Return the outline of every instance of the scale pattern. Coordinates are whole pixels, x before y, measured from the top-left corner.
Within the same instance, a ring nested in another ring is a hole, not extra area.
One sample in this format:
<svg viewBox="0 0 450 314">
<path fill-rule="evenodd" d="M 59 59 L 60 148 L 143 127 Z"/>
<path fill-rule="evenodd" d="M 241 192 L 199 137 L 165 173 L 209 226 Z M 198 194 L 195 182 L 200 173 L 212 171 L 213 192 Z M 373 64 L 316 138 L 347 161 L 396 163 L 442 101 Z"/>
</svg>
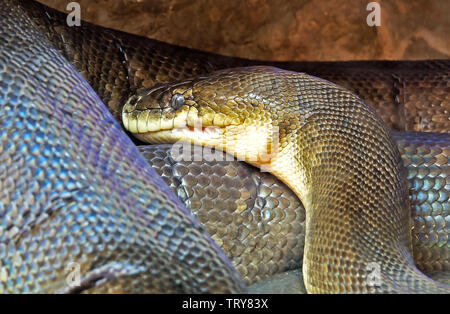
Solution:
<svg viewBox="0 0 450 314">
<path fill-rule="evenodd" d="M 305 214 L 303 206 L 294 193 L 275 177 L 221 152 L 217 156 L 219 161 L 206 161 L 202 159 L 202 149 L 198 146 L 189 152 L 190 159 L 176 160 L 170 155 L 172 145 L 152 145 L 137 147 L 157 173 L 162 176 L 166 183 L 191 211 L 229 258 L 245 282 L 251 284 L 276 274 L 301 267 L 303 257 Z"/>
<path fill-rule="evenodd" d="M 287 186 L 274 176 L 226 154 L 220 153 L 217 161 L 204 161 L 201 147 L 194 146 L 188 151 L 190 158 L 177 161 L 171 154 L 174 145 L 160 145 L 138 146 L 141 153 L 172 190 L 192 212 L 229 258 L 245 282 L 249 285 L 280 273 L 301 267 L 303 255 L 305 231 L 305 210 L 299 199 Z M 450 213 L 449 205 L 450 189 L 450 169 L 449 165 L 450 147 L 450 134 L 402 132 L 393 132 L 393 136 L 399 148 L 407 174 L 411 207 L 413 250 L 414 261 L 418 268 L 428 274 L 440 272 L 450 271 L 449 259 L 450 243 L 448 238 Z"/>
<path fill-rule="evenodd" d="M 450 228 L 450 133 L 437 134 L 408 132 L 401 132 L 394 135 L 400 150 L 407 171 L 408 185 L 410 193 L 412 216 L 414 221 L 412 231 L 414 260 L 419 269 L 428 273 L 445 272 L 450 272 L 450 244 L 449 240 Z"/>
<path fill-rule="evenodd" d="M 150 39 L 100 27 L 83 21 L 80 27 L 67 27 L 65 14 L 29 0 L 17 0 L 41 31 L 61 54 L 79 71 L 110 110 L 117 120 L 121 122 L 121 108 L 128 97 L 141 88 L 148 88 L 158 83 L 167 83 L 209 73 L 216 70 L 240 66 L 269 65 L 288 70 L 307 73 L 330 81 L 347 88 L 358 95 L 380 115 L 388 127 L 394 130 L 407 131 L 449 132 L 450 128 L 450 103 L 448 82 L 450 78 L 450 60 L 398 61 L 303 62 L 270 62 L 233 58 L 176 46 Z"/>
<path fill-rule="evenodd" d="M 192 292 L 243 292 L 245 288 L 229 261 L 200 225 L 166 186 L 161 178 L 152 170 L 89 85 L 51 45 L 46 37 L 42 35 L 16 1 L 3 0 L 0 10 L 0 162 L 2 166 L 0 170 L 0 292 L 72 292 L 76 291 L 99 292 Z M 80 267 L 80 285 L 72 287 L 74 277 L 69 274 Z"/>
<path fill-rule="evenodd" d="M 258 66 L 218 71 L 197 79 L 172 83 L 159 89 L 151 89 L 142 97 L 130 100 L 124 107 L 124 126 L 139 125 L 132 132 L 141 139 L 159 142 L 184 141 L 217 147 L 272 172 L 294 191 L 306 208 L 305 247 L 303 265 L 305 285 L 308 292 L 417 292 L 449 292 L 449 287 L 428 278 L 417 269 L 412 258 L 411 219 L 405 170 L 398 149 L 381 119 L 359 97 L 338 85 L 307 75 L 271 67 Z M 267 149 L 270 144 L 271 158 L 268 162 L 261 159 L 247 159 L 250 155 L 240 151 L 243 147 L 259 154 Z M 186 126 L 194 127 L 197 120 L 202 122 L 202 128 L 217 126 L 213 136 L 207 136 L 212 132 L 182 131 L 183 119 Z M 375 283 L 370 280 L 372 266 L 378 268 L 379 281 Z M 181 106 L 174 106 L 173 98 L 182 95 L 185 100 Z M 160 114 L 145 114 L 158 108 Z M 272 140 L 275 137 L 279 142 L 276 146 Z M 277 127 L 278 134 L 270 133 Z"/>
<path fill-rule="evenodd" d="M 135 275 L 137 261 L 130 263 L 131 255 L 138 256 L 144 251 L 157 249 L 160 242 L 135 245 L 129 238 L 112 238 L 115 223 L 134 219 L 133 212 L 146 212 L 167 205 L 176 220 L 181 219 L 183 226 L 197 226 L 190 216 L 180 218 L 178 211 L 184 212 L 179 204 L 151 171 L 145 170 L 144 163 L 110 118 L 90 88 L 57 53 L 65 57 L 85 78 L 116 118 L 120 119 L 121 104 L 135 89 L 206 73 L 216 69 L 262 62 L 230 58 L 174 46 L 148 39 L 103 28 L 82 21 L 82 27 L 68 27 L 65 22 L 65 15 L 30 0 L 4 0 L 1 8 L 0 103 L 3 109 L 0 154 L 1 162 L 11 163 L 10 167 L 0 169 L 0 220 L 0 290 L 9 292 L 36 291 L 67 291 L 63 276 L 67 262 L 79 259 L 83 271 L 89 270 L 84 279 L 86 290 L 95 282 L 109 281 L 88 291 L 130 291 L 134 292 L 187 291 L 218 291 L 204 286 L 219 284 L 192 281 L 193 288 L 172 284 L 173 276 L 159 288 L 140 263 L 139 275 Z M 306 72 L 327 78 L 350 88 L 366 99 L 392 128 L 406 129 L 406 120 L 393 114 L 406 114 L 396 109 L 397 103 L 406 106 L 397 95 L 406 95 L 425 109 L 419 112 L 433 121 L 437 109 L 439 124 L 416 123 L 420 127 L 442 132 L 448 131 L 448 76 L 449 60 L 411 62 L 278 63 L 279 67 Z M 232 272 L 224 285 L 219 277 L 220 291 L 242 291 L 242 285 L 224 257 L 219 257 L 226 272 Z M 92 221 L 88 204 L 78 205 L 74 202 L 97 200 L 111 216 Z M 413 84 L 421 88 L 419 94 L 414 87 L 401 94 L 399 87 L 408 87 L 408 80 L 403 79 L 403 73 L 413 73 L 418 70 L 424 71 Z M 66 134 L 85 134 L 85 139 L 63 137 L 72 145 L 46 143 L 42 140 Z M 85 229 L 99 222 L 98 228 L 109 222 L 105 238 L 97 239 L 98 234 Z M 33 118 L 25 118 L 29 111 L 21 108 L 31 103 L 47 109 L 37 114 L 30 108 Z M 74 235 L 58 240 L 53 234 L 71 225 Z M 265 277 L 248 262 L 249 269 L 245 279 Z M 34 130 L 39 130 L 36 143 L 30 139 L 17 144 L 22 135 L 33 135 Z M 137 185 L 145 182 L 149 190 L 137 189 L 128 181 L 133 173 Z M 79 184 L 94 177 L 98 179 L 96 185 L 87 189 Z M 191 230 L 196 240 L 198 235 L 217 250 L 204 233 Z M 175 278 L 179 278 L 185 266 L 174 263 Z M 70 252 L 64 258 L 55 258 L 57 247 Z M 167 261 L 167 252 L 157 251 L 155 259 Z M 273 205 L 268 191 L 258 196 L 263 202 L 268 197 L 271 210 Z M 33 195 L 41 182 L 47 187 L 41 194 Z M 119 198 L 124 206 L 117 209 L 115 193 L 122 193 Z M 261 268 L 270 272 L 284 267 L 271 265 Z M 268 179 L 268 186 L 274 191 L 282 188 Z M 33 181 L 25 180 L 30 171 L 39 176 Z M 13 39 L 14 35 L 25 40 L 20 48 Z M 149 230 L 138 230 L 142 239 L 147 239 Z M 86 244 L 89 238 L 99 245 L 95 248 Z M 68 164 L 68 158 L 77 158 L 77 165 Z M 137 194 L 152 200 L 150 205 L 143 201 Z M 106 124 L 105 129 L 97 130 L 97 122 Z M 117 181 L 110 176 L 126 172 Z M 292 265 L 293 258 L 287 253 L 287 264 Z M 25 220 L 28 224 L 24 232 L 20 227 Z M 433 98 L 433 107 L 427 107 L 428 100 Z M 62 166 L 57 166 L 58 158 L 63 158 Z M 18 242 L 17 229 L 24 242 Z M 156 230 L 167 222 L 162 219 Z M 391 75 L 400 76 L 400 80 L 393 80 Z M 52 225 L 53 219 L 64 223 Z M 141 284 L 141 280 L 148 280 L 147 286 Z M 32 50 L 37 47 L 41 49 L 39 54 Z M 154 265 L 152 261 L 145 261 L 145 265 Z M 29 155 L 22 149 L 32 149 Z M 104 194 L 108 194 L 108 201 L 103 200 Z M 60 104 L 70 99 L 65 107 Z M 108 135 L 117 137 L 113 142 Z M 37 235 L 31 239 L 29 232 Z M 432 89 L 427 81 L 431 78 Z M 72 180 L 65 182 L 67 175 Z M 122 224 L 117 226 L 121 233 Z M 50 246 L 49 239 L 55 239 Z M 37 155 L 43 150 L 45 155 Z M 43 72 L 31 72 L 37 69 Z"/>
<path fill-rule="evenodd" d="M 450 77 L 450 60 L 429 60 L 425 61 L 365 61 L 331 62 L 278 63 L 273 65 L 282 68 L 307 73 L 330 81 L 347 88 L 359 96 L 376 111 L 390 129 L 401 131 L 419 131 L 448 133 L 450 129 L 450 88 L 448 84 Z"/>
</svg>

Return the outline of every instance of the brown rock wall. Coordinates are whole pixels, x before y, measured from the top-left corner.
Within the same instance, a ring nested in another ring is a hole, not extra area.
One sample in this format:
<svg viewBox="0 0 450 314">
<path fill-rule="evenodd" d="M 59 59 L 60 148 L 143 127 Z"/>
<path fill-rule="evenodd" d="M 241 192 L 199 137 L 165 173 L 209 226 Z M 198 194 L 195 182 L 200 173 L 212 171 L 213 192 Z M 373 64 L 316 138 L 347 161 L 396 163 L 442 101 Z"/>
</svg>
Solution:
<svg viewBox="0 0 450 314">
<path fill-rule="evenodd" d="M 195 0 L 79 0 L 82 10 L 82 18 L 94 23 L 171 43 L 228 55 L 257 59 L 276 60 L 341 60 L 450 58 L 450 1 L 442 0 L 386 0 L 378 1 L 381 6 L 381 27 L 369 27 L 366 22 L 368 0 L 337 0 L 333 1 L 315 0 Z M 41 2 L 64 11 L 68 0 L 39 0 Z"/>
</svg>

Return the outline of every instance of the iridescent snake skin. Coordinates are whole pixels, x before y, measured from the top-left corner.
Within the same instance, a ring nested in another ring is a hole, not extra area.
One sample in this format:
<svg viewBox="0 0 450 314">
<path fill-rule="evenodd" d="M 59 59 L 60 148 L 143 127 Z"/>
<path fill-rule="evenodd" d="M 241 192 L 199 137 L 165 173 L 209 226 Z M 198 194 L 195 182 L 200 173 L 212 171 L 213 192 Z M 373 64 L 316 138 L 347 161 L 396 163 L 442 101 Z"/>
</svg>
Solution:
<svg viewBox="0 0 450 314">
<path fill-rule="evenodd" d="M 185 164 L 179 167 L 164 154 L 165 146 L 141 148 L 169 184 L 192 207 L 215 210 L 197 212 L 197 219 L 210 221 L 203 228 L 151 168 L 114 119 L 120 119 L 122 105 L 139 88 L 209 73 L 217 69 L 256 64 L 252 61 L 228 58 L 169 45 L 83 23 L 79 28 L 67 27 L 64 15 L 33 2 L 5 0 L 0 10 L 0 103 L 1 107 L 0 156 L 2 167 L 0 171 L 0 291 L 8 292 L 246 292 L 246 285 L 300 265 L 303 245 L 303 217 L 298 200 L 289 189 L 271 175 L 257 171 L 241 162 L 211 163 Z M 320 76 L 352 89 L 377 110 L 391 129 L 447 132 L 449 128 L 448 109 L 448 61 L 418 62 L 279 63 L 275 66 Z M 409 169 L 412 200 L 416 220 L 414 250 L 415 263 L 425 271 L 448 271 L 448 183 L 448 134 L 423 134 L 396 137 L 407 165 L 419 165 Z M 81 271 L 81 284 L 73 287 L 67 283 L 67 266 L 77 262 Z M 384 292 L 425 292 L 439 288 L 433 281 L 431 289 L 428 285 L 379 291 Z M 208 189 L 209 182 L 204 178 L 206 171 L 219 174 L 208 178 L 216 189 Z M 263 228 L 261 239 L 251 237 Z M 365 292 L 354 288 L 342 292 Z M 228 256 L 218 247 L 208 234 L 213 237 Z M 240 240 L 249 250 L 236 245 Z M 234 208 L 238 210 L 231 215 L 225 214 Z M 229 203 L 221 202 L 228 195 Z M 252 206 L 261 211 L 252 212 Z"/>
</svg>

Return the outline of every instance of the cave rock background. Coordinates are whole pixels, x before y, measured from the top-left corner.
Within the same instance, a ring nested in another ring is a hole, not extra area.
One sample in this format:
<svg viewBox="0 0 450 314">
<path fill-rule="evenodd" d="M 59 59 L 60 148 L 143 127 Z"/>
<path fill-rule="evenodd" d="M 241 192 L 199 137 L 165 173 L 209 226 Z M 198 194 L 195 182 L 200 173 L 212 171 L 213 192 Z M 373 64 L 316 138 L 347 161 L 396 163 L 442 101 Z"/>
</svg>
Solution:
<svg viewBox="0 0 450 314">
<path fill-rule="evenodd" d="M 381 7 L 381 27 L 369 27 L 366 22 L 368 1 L 360 0 L 337 0 L 333 1 L 313 0 L 297 0 L 293 1 L 279 0 L 164 0 L 78 0 L 81 6 L 82 19 L 104 26 L 156 39 L 170 43 L 228 55 L 255 59 L 276 60 L 354 60 L 385 59 L 390 60 L 413 59 L 450 58 L 449 34 L 450 26 L 450 0 L 391 0 L 377 1 Z M 70 1 L 66 0 L 38 0 L 63 12 Z"/>
</svg>

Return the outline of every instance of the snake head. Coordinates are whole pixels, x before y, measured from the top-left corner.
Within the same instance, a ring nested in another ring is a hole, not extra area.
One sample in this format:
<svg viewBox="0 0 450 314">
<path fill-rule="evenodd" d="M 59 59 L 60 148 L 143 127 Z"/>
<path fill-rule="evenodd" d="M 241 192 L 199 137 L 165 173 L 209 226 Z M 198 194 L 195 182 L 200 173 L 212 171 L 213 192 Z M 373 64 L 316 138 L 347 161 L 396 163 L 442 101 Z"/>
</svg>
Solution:
<svg viewBox="0 0 450 314">
<path fill-rule="evenodd" d="M 134 136 L 143 141 L 151 143 L 174 143 L 180 141 L 219 148 L 236 156 L 244 154 L 257 154 L 261 151 L 267 152 L 267 145 L 272 124 L 272 118 L 267 106 L 268 100 L 263 97 L 266 92 L 257 89 L 261 87 L 257 78 L 260 72 L 267 71 L 267 67 L 255 67 L 251 68 L 238 68 L 214 72 L 206 76 L 170 84 L 161 84 L 142 91 L 129 98 L 122 111 L 123 124 Z M 249 158 L 241 158 L 250 162 Z"/>
<path fill-rule="evenodd" d="M 234 122 L 224 119 L 219 124 L 218 115 L 199 97 L 194 97 L 195 84 L 203 78 L 199 78 L 195 80 L 190 80 L 169 84 L 159 84 L 149 89 L 145 89 L 141 90 L 129 98 L 122 111 L 122 120 L 125 127 L 128 130 L 136 137 L 144 142 L 155 143 L 172 143 L 180 141 L 186 141 L 190 139 L 196 143 L 202 138 L 211 139 L 218 136 L 221 127 Z"/>
</svg>

